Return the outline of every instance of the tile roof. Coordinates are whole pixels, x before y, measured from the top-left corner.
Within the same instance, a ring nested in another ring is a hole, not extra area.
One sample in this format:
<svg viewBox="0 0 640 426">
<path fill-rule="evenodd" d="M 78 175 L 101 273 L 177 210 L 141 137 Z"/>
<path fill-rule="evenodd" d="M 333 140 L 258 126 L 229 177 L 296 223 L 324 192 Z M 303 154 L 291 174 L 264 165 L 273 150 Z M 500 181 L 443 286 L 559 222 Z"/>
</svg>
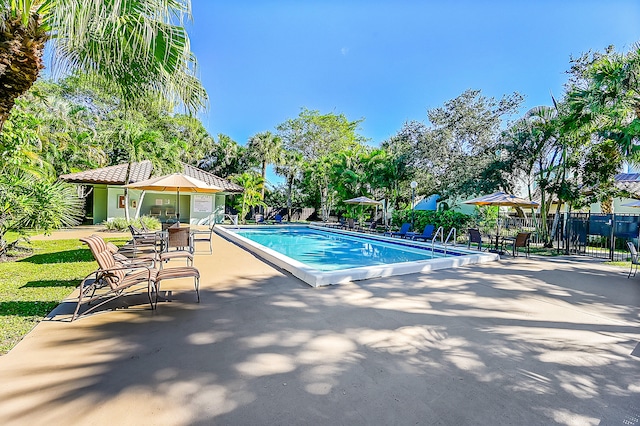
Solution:
<svg viewBox="0 0 640 426">
<path fill-rule="evenodd" d="M 191 177 L 201 180 L 211 185 L 221 188 L 226 192 L 241 192 L 245 189 L 238 185 L 227 180 L 205 171 L 196 167 L 183 163 L 184 169 L 184 174 Z"/>
<path fill-rule="evenodd" d="M 101 184 L 124 185 L 125 181 L 128 163 L 123 164 L 69 174 L 61 175 L 60 179 L 69 183 L 88 184 Z M 146 160 L 138 163 L 132 163 L 132 166 L 129 180 L 131 183 L 140 181 L 150 178 L 153 167 L 151 161 Z"/>
<path fill-rule="evenodd" d="M 118 165 L 69 174 L 61 175 L 60 179 L 69 183 L 84 184 L 99 184 L 124 185 L 127 168 L 127 163 Z M 222 188 L 225 192 L 236 193 L 244 191 L 242 187 L 225 179 L 190 165 L 182 163 L 184 168 L 183 174 L 201 180 L 209 184 Z M 147 160 L 137 163 L 132 163 L 132 167 L 129 182 L 133 183 L 145 180 L 150 178 L 152 173 L 153 167 L 151 161 Z"/>
</svg>

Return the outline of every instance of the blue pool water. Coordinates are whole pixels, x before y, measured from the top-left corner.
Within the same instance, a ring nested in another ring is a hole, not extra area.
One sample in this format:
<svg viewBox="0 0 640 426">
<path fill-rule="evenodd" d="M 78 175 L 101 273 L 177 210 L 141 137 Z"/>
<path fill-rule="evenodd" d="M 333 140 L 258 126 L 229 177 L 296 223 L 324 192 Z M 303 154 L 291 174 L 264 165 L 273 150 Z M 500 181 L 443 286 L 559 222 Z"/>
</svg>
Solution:
<svg viewBox="0 0 640 426">
<path fill-rule="evenodd" d="M 385 265 L 396 263 L 428 260 L 444 256 L 436 252 L 433 257 L 430 249 L 423 249 L 391 243 L 387 243 L 363 236 L 353 236 L 333 232 L 300 227 L 296 228 L 276 227 L 266 227 L 262 229 L 241 229 L 236 231 L 237 234 L 307 265 L 320 271 L 332 271 L 366 266 Z"/>
</svg>

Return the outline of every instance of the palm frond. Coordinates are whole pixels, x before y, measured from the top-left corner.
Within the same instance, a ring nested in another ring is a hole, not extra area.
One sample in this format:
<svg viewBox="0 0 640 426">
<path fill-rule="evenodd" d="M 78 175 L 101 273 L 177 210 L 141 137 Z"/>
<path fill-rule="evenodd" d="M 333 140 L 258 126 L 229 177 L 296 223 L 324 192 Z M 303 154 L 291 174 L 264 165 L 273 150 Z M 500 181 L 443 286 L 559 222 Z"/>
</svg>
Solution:
<svg viewBox="0 0 640 426">
<path fill-rule="evenodd" d="M 51 0 L 40 6 L 40 10 L 49 12 L 43 16 L 43 25 L 49 28 L 53 43 L 54 73 L 66 73 L 78 69 L 115 82 L 126 101 L 132 100 L 145 92 L 157 92 L 172 102 L 183 104 L 190 113 L 207 107 L 207 93 L 196 76 L 198 62 L 191 51 L 188 34 L 181 25 L 190 17 L 190 0 L 114 0 L 110 1 L 94 0 Z"/>
</svg>

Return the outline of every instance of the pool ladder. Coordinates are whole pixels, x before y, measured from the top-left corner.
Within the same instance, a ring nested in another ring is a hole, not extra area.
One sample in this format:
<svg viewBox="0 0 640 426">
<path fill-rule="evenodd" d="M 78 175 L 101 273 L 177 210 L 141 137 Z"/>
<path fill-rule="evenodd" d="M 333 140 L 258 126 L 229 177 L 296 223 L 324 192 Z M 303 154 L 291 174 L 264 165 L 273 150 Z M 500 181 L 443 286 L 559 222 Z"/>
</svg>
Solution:
<svg viewBox="0 0 640 426">
<path fill-rule="evenodd" d="M 444 229 L 441 225 L 437 230 L 431 243 L 432 255 L 433 255 L 435 247 L 435 243 L 437 239 L 438 235 L 440 235 L 440 240 L 441 244 L 444 248 L 444 256 L 447 252 L 447 244 L 450 240 L 453 234 L 453 241 L 452 245 L 455 246 L 457 238 L 457 231 L 455 227 L 450 230 L 445 240 L 444 237 Z"/>
</svg>

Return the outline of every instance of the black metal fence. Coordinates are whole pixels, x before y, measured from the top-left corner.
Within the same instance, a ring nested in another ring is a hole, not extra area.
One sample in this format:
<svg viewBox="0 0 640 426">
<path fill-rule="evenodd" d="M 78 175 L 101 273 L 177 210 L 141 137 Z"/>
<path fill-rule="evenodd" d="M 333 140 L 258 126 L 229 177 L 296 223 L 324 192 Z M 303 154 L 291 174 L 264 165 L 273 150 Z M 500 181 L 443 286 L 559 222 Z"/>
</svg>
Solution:
<svg viewBox="0 0 640 426">
<path fill-rule="evenodd" d="M 581 213 L 570 213 L 567 217 L 563 235 L 558 235 L 556 239 L 560 250 L 568 254 L 574 254 L 607 259 L 614 261 L 624 261 L 629 259 L 629 251 L 626 243 L 630 241 L 637 245 L 640 228 L 640 216 L 631 214 L 603 214 Z"/>
<path fill-rule="evenodd" d="M 547 222 L 547 228 L 550 233 L 553 246 L 559 253 L 588 256 L 616 261 L 625 261 L 629 259 L 628 241 L 633 242 L 637 247 L 640 230 L 640 215 L 628 214 L 567 213 L 556 215 L 549 215 L 546 219 L 539 216 L 531 216 L 523 218 L 510 216 L 502 216 L 498 219 L 499 225 L 496 224 L 496 219 L 475 225 L 486 234 L 491 235 L 496 233 L 497 228 L 502 236 L 509 235 L 513 236 L 518 232 L 532 232 L 531 240 L 532 246 L 542 246 L 549 238 L 542 238 L 543 220 Z"/>
</svg>

